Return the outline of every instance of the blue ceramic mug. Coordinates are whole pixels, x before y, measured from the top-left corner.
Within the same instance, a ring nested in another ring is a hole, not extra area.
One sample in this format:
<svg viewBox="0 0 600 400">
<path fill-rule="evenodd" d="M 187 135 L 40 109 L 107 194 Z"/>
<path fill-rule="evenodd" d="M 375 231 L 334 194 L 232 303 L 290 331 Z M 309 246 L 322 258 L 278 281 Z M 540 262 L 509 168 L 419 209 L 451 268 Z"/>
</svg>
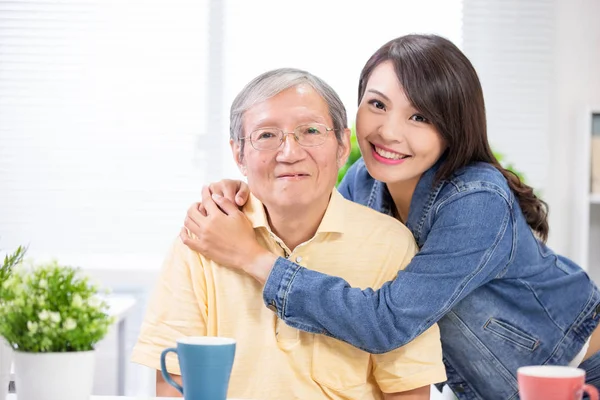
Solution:
<svg viewBox="0 0 600 400">
<path fill-rule="evenodd" d="M 235 354 L 236 341 L 230 338 L 216 337 L 185 337 L 177 340 L 177 348 L 166 348 L 161 354 L 161 370 L 164 380 L 175 388 L 183 395 L 185 400 L 201 400 L 205 399 L 218 400 L 226 400 L 229 381 Z M 173 380 L 166 369 L 166 355 L 170 352 L 175 352 L 178 357 L 183 387 Z"/>
</svg>

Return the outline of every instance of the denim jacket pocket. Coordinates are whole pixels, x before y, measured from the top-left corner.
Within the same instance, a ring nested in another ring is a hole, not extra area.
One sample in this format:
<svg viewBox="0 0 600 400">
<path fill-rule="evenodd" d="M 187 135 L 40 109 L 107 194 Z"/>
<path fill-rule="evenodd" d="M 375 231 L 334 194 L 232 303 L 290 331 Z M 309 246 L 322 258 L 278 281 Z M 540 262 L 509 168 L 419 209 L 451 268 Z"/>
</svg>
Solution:
<svg viewBox="0 0 600 400">
<path fill-rule="evenodd" d="M 349 389 L 361 385 L 366 385 L 371 367 L 370 358 L 370 354 L 336 339 L 322 335 L 315 335 L 314 338 L 312 368 L 312 377 L 314 381 L 324 386 L 337 391 Z"/>
<path fill-rule="evenodd" d="M 498 320 L 494 318 L 490 318 L 484 326 L 484 329 L 514 344 L 531 351 L 535 350 L 540 342 L 535 338 L 506 322 Z"/>
</svg>

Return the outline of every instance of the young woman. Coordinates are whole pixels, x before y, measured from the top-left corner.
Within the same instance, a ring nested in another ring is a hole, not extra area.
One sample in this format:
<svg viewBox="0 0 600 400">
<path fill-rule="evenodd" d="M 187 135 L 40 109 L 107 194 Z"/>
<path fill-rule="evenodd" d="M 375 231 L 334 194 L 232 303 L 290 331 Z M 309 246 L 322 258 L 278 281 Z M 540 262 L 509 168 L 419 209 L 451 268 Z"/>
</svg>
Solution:
<svg viewBox="0 0 600 400">
<path fill-rule="evenodd" d="M 329 335 L 373 353 L 386 352 L 408 343 L 434 323 L 439 323 L 448 378 L 447 384 L 460 399 L 512 399 L 517 397 L 516 371 L 519 366 L 543 364 L 579 366 L 586 370 L 588 383 L 600 386 L 600 291 L 580 267 L 549 249 L 544 243 L 548 235 L 547 207 L 528 186 L 497 162 L 488 143 L 482 90 L 475 70 L 463 53 L 452 43 L 438 36 L 410 35 L 394 39 L 379 49 L 367 62 L 360 76 L 356 131 L 363 158 L 350 168 L 338 190 L 347 198 L 397 218 L 410 228 L 420 249 L 407 268 L 377 291 L 351 288 L 344 280 L 312 271 L 309 266 L 319 264 L 319 260 L 290 260 L 277 257 L 259 246 L 250 227 L 231 200 L 244 203 L 248 189 L 239 182 L 225 181 L 213 186 L 213 198 L 206 187 L 203 192 L 203 204 L 214 201 L 223 211 L 207 213 L 194 205 L 188 212 L 185 225 L 197 238 L 191 238 L 182 229 L 182 239 L 191 248 L 235 269 L 243 270 L 264 284 L 264 303 L 291 326 L 305 331 Z"/>
</svg>

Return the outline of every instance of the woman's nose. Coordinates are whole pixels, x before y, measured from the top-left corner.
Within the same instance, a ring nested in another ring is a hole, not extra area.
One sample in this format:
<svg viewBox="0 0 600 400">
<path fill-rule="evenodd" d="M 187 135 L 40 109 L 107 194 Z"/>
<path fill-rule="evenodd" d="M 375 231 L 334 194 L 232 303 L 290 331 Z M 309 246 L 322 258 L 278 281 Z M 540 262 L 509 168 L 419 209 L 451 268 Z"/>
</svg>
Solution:
<svg viewBox="0 0 600 400">
<path fill-rule="evenodd" d="M 387 118 L 382 124 L 380 128 L 380 133 L 383 139 L 390 142 L 395 141 L 400 141 L 400 142 L 404 140 L 404 124 L 396 120 L 391 118 Z"/>
</svg>

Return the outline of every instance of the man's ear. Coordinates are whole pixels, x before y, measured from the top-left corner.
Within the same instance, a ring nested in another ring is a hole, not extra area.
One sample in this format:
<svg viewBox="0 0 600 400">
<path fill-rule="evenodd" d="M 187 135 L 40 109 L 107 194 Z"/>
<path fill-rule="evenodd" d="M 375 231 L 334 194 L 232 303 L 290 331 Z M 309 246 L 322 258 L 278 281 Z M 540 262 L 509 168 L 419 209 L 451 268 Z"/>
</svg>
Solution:
<svg viewBox="0 0 600 400">
<path fill-rule="evenodd" d="M 337 161 L 337 165 L 340 169 L 346 162 L 349 156 L 351 149 L 351 143 L 350 141 L 351 131 L 348 127 L 342 132 L 341 139 L 342 143 L 338 145 Z"/>
<path fill-rule="evenodd" d="M 230 145 L 234 159 L 241 173 L 245 176 L 247 176 L 246 168 L 244 160 L 242 146 L 241 147 L 241 142 L 230 139 Z"/>
</svg>

